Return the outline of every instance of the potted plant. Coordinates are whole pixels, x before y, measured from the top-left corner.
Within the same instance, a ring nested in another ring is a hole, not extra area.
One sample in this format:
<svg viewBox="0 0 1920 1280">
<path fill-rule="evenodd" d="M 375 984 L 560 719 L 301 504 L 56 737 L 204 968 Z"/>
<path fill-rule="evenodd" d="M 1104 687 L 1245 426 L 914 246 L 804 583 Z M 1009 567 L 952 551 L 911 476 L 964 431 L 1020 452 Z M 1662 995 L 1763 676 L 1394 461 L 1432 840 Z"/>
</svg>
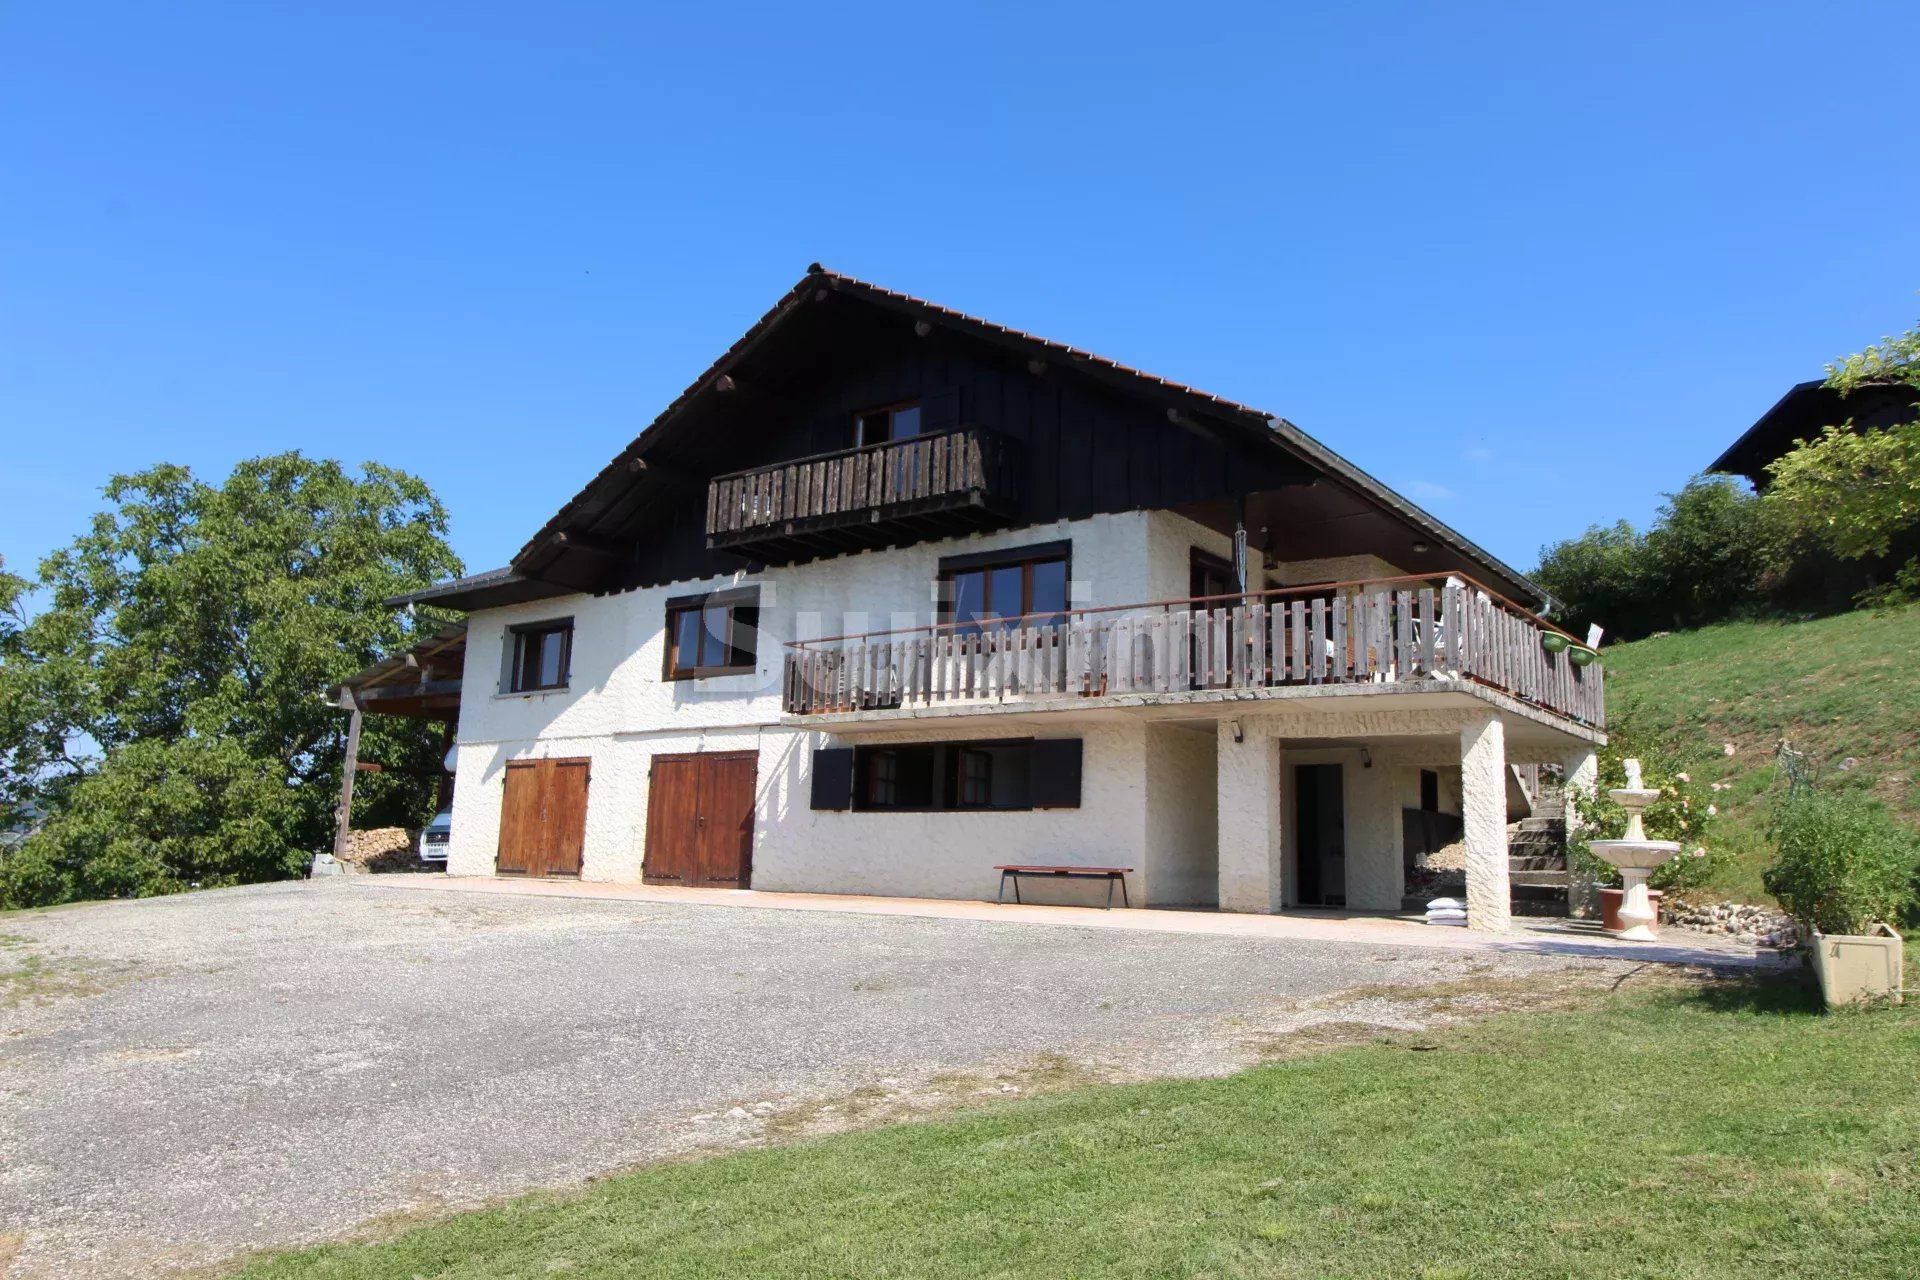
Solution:
<svg viewBox="0 0 1920 1280">
<path fill-rule="evenodd" d="M 1576 666 L 1585 667 L 1596 661 L 1597 653 L 1593 649 L 1582 646 L 1571 646 L 1568 650 L 1569 659 Z"/>
<path fill-rule="evenodd" d="M 1553 631 L 1547 631 L 1542 633 L 1541 645 L 1547 652 L 1557 654 L 1567 650 L 1571 642 L 1567 635 Z"/>
<path fill-rule="evenodd" d="M 1861 795 L 1825 792 L 1803 785 L 1790 792 L 1775 813 L 1771 834 L 1778 852 L 1775 864 L 1764 873 L 1764 886 L 1802 926 L 1823 998 L 1829 1008 L 1879 999 L 1899 1002 L 1902 996 L 1902 943 L 1890 923 L 1910 900 L 1920 841 Z"/>
</svg>

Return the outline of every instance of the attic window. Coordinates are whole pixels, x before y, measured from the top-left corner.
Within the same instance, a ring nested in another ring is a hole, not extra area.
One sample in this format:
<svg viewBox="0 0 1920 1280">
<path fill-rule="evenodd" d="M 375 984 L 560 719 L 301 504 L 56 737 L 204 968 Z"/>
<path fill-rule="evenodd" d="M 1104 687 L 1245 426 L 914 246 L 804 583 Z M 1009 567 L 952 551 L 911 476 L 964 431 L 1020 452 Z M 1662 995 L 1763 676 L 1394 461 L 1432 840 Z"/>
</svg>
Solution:
<svg viewBox="0 0 1920 1280">
<path fill-rule="evenodd" d="M 912 438 L 921 433 L 922 410 L 918 401 L 910 401 L 863 411 L 855 415 L 852 442 L 856 448 Z"/>
</svg>

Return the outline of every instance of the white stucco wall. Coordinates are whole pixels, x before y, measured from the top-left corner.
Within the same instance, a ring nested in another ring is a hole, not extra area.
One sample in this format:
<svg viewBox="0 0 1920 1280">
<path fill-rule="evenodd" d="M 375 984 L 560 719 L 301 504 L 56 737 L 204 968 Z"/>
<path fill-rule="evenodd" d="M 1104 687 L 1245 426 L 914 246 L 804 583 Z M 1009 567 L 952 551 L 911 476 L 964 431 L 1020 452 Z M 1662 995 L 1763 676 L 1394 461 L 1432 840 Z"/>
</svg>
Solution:
<svg viewBox="0 0 1920 1280">
<path fill-rule="evenodd" d="M 1374 554 L 1290 560 L 1285 559 L 1285 547 L 1275 548 L 1277 563 L 1270 576 L 1280 585 L 1287 586 L 1337 582 L 1350 582 L 1404 576 L 1406 572 Z"/>
<path fill-rule="evenodd" d="M 788 822 L 807 829 L 790 800 L 793 773 L 810 754 L 794 745 L 803 734 L 779 726 L 783 643 L 790 639 L 924 625 L 935 619 L 935 581 L 941 557 L 1070 539 L 1071 594 L 1078 608 L 1151 599 L 1150 514 L 1135 512 L 973 536 L 601 597 L 578 595 L 473 613 L 469 622 L 449 870 L 454 874 L 490 874 L 495 863 L 505 763 L 523 757 L 588 757 L 592 763 L 582 877 L 597 880 L 638 880 L 644 852 L 648 768 L 655 752 L 753 749 L 761 751 L 761 808 L 756 821 L 754 883 L 759 887 L 829 887 L 826 873 L 801 877 L 796 842 L 779 831 Z M 748 584 L 761 587 L 761 628 L 754 674 L 688 681 L 663 680 L 666 600 L 703 591 Z M 1108 794 L 1093 782 L 1095 741 L 1088 741 L 1088 788 L 1113 803 L 1106 811 L 1132 815 L 1132 838 L 1117 838 L 1106 821 L 1073 824 L 1060 815 L 938 814 L 920 817 L 949 845 L 982 838 L 978 823 L 995 824 L 986 846 L 1021 818 L 1033 822 L 1032 850 L 1055 849 L 1054 861 L 1122 862 L 1112 853 L 1065 857 L 1073 848 L 1131 848 L 1135 865 L 1144 847 L 1143 775 L 1136 762 L 1127 766 L 1131 794 Z M 503 648 L 514 625 L 563 617 L 574 620 L 573 663 L 567 689 L 535 694 L 499 694 Z M 943 869 L 942 854 L 926 848 L 927 868 L 900 871 L 887 890 L 873 877 L 866 845 L 843 856 L 823 848 L 816 853 L 838 878 L 830 887 L 861 892 L 920 893 L 937 884 L 980 896 L 976 870 Z M 1098 742 L 1099 770 L 1114 777 L 1126 735 L 1115 731 Z M 900 815 L 866 815 L 863 821 L 885 820 L 883 839 L 905 832 Z M 988 861 L 1048 859 L 1001 848 Z M 1134 729 L 1129 750 L 1138 758 L 1143 730 Z M 1070 840 L 1060 832 L 1064 824 L 1080 832 Z M 933 729 L 931 737 L 967 736 Z M 1179 552 L 1184 591 L 1185 546 Z"/>
<path fill-rule="evenodd" d="M 1216 818 L 1217 822 L 1218 904 L 1224 910 L 1265 913 L 1279 911 L 1283 905 L 1283 810 L 1292 803 L 1281 761 L 1280 739 L 1255 725 L 1244 727 L 1232 720 L 1222 720 L 1217 727 Z"/>
<path fill-rule="evenodd" d="M 1145 725 L 1062 725 L 1039 736 L 1082 739 L 1082 801 L 1078 808 L 1019 811 L 899 812 L 817 811 L 810 808 L 810 764 L 813 747 L 830 744 L 826 735 L 807 733 L 764 738 L 760 763 L 761 806 L 757 809 L 753 883 L 759 889 L 946 898 L 992 898 L 998 889 L 994 865 L 1009 862 L 1132 866 L 1127 891 L 1136 907 L 1146 901 Z M 959 732 L 950 726 L 859 737 L 857 743 L 948 741 L 1028 735 L 974 722 Z M 1027 901 L 1104 902 L 1105 886 L 1091 881 L 1060 882 L 1024 881 L 1021 892 Z"/>
<path fill-rule="evenodd" d="M 1218 901 L 1217 739 L 1211 725 L 1192 727 L 1161 724 L 1146 725 L 1144 769 L 1146 827 L 1145 862 L 1147 897 L 1154 906 L 1216 905 Z"/>
<path fill-rule="evenodd" d="M 1293 784 L 1292 768 L 1299 765 L 1334 764 L 1341 765 L 1343 814 L 1345 830 L 1344 905 L 1353 910 L 1399 911 L 1402 890 L 1403 864 L 1401 823 L 1395 787 L 1396 770 L 1376 757 L 1386 749 L 1353 747 L 1283 749 L 1283 787 Z M 1289 858 L 1298 855 L 1294 806 L 1289 802 L 1282 815 Z M 1295 895 L 1287 894 L 1289 906 L 1298 903 Z"/>
</svg>

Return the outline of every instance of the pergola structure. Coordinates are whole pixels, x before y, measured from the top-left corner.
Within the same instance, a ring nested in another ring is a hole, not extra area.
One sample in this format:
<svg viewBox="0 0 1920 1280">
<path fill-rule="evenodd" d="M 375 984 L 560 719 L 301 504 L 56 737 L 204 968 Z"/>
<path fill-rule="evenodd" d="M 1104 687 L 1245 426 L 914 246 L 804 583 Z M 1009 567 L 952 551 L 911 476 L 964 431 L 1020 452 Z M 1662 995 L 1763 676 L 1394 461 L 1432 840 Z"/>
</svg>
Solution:
<svg viewBox="0 0 1920 1280">
<path fill-rule="evenodd" d="M 447 623 L 403 652 L 369 666 L 326 692 L 330 703 L 350 713 L 333 852 L 337 858 L 347 853 L 355 778 L 358 771 L 378 772 L 387 766 L 358 760 L 363 714 L 393 715 L 442 722 L 444 746 L 451 747 L 459 715 L 467 633 L 465 621 Z"/>
</svg>

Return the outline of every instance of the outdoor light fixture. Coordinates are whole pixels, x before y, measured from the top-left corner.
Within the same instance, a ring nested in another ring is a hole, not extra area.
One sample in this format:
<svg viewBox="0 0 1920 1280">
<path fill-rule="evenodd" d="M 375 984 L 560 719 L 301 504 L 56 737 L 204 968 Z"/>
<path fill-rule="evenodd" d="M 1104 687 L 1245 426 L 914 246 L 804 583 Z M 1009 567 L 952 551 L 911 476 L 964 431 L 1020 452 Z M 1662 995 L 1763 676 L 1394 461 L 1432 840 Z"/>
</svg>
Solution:
<svg viewBox="0 0 1920 1280">
<path fill-rule="evenodd" d="M 1237 744 L 1244 742 L 1244 735 L 1243 728 L 1240 721 L 1236 719 L 1228 722 L 1233 736 L 1233 741 Z"/>
<path fill-rule="evenodd" d="M 1367 748 L 1362 747 L 1359 752 L 1363 768 L 1368 769 L 1372 768 L 1373 764 L 1370 752 Z"/>
<path fill-rule="evenodd" d="M 1417 553 L 1424 553 L 1429 550 L 1429 544 L 1424 540 L 1416 540 L 1412 545 L 1412 550 Z"/>
</svg>

